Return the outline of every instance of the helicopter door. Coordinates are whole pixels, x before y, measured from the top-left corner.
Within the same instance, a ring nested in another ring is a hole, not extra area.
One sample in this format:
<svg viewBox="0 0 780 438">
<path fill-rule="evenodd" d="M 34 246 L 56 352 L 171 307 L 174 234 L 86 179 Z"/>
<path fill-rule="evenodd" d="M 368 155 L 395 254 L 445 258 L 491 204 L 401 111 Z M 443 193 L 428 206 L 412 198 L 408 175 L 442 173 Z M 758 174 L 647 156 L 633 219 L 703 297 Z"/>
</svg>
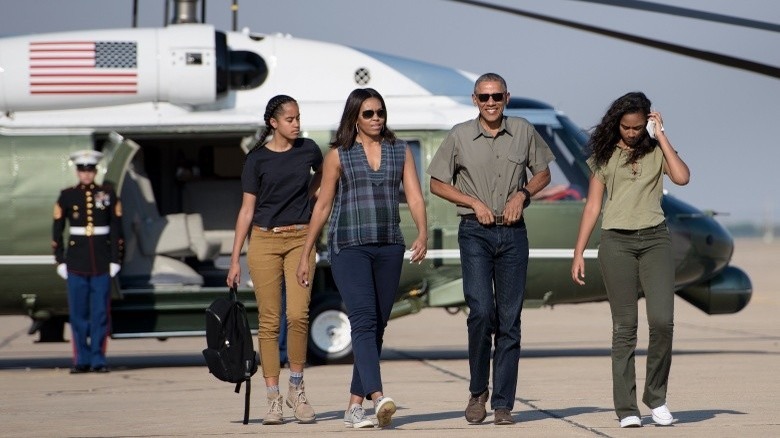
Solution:
<svg viewBox="0 0 780 438">
<path fill-rule="evenodd" d="M 128 165 L 133 158 L 140 147 L 135 143 L 130 140 L 126 140 L 122 136 L 115 132 L 111 132 L 108 139 L 103 146 L 103 153 L 108 163 L 103 178 L 103 184 L 107 184 L 113 186 L 116 194 L 121 193 L 122 186 Z M 113 299 L 122 299 L 121 288 L 118 275 L 111 280 L 111 294 Z"/>
<path fill-rule="evenodd" d="M 141 147 L 131 140 L 126 139 L 116 132 L 110 132 L 108 140 L 104 145 L 103 152 L 108 162 L 108 165 L 103 180 L 104 183 L 111 183 L 114 187 L 116 193 L 121 193 L 124 180 L 128 166 L 137 152 Z"/>
</svg>

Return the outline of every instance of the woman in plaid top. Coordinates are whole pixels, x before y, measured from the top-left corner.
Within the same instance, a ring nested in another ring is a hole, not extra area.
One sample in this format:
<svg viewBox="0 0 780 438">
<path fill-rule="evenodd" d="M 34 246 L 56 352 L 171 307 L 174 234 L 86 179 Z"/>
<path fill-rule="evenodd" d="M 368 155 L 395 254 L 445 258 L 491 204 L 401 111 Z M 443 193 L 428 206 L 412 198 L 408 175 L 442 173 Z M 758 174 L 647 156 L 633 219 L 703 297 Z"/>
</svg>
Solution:
<svg viewBox="0 0 780 438">
<path fill-rule="evenodd" d="M 396 296 L 404 254 L 404 241 L 399 224 L 400 186 L 402 182 L 410 211 L 419 234 L 410 247 L 410 262 L 421 262 L 426 253 L 427 230 L 425 206 L 411 151 L 386 125 L 387 113 L 383 98 L 377 91 L 367 88 L 354 90 L 348 97 L 332 149 L 325 157 L 320 195 L 314 208 L 307 238 L 297 273 L 299 284 L 308 287 L 312 276 L 307 261 L 319 233 L 330 216 L 328 243 L 332 274 L 348 312 L 354 356 L 354 363 L 349 403 L 344 418 L 346 427 L 373 427 L 373 422 L 366 418 L 362 405 L 364 398 L 372 399 L 379 427 L 388 426 L 396 408 L 394 401 L 383 394 L 379 360 L 384 332 Z"/>
</svg>

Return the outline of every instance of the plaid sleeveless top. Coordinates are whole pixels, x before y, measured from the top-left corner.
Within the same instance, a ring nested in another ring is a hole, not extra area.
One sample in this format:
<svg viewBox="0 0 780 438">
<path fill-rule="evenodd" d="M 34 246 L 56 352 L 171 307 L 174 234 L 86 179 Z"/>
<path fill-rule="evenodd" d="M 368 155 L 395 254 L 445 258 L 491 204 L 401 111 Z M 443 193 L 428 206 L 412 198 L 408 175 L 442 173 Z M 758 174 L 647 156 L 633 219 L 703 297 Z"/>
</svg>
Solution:
<svg viewBox="0 0 780 438">
<path fill-rule="evenodd" d="M 397 139 L 394 145 L 384 140 L 381 145 L 381 159 L 379 171 L 371 169 L 362 145 L 355 143 L 350 149 L 338 148 L 341 167 L 341 172 L 328 232 L 329 254 L 336 254 L 345 247 L 358 245 L 384 243 L 405 245 L 400 228 L 399 199 L 407 144 Z"/>
</svg>

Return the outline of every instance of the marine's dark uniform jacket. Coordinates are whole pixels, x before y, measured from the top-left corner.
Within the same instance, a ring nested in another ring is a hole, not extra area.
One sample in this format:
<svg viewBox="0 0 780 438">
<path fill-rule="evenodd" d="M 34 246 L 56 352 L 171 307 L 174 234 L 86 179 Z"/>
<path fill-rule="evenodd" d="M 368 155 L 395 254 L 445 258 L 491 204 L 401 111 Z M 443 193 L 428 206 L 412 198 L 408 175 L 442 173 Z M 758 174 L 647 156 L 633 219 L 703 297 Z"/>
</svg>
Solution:
<svg viewBox="0 0 780 438">
<path fill-rule="evenodd" d="M 69 272 L 82 275 L 101 275 L 109 272 L 109 263 L 121 263 L 122 252 L 121 217 L 122 213 L 121 204 L 115 193 L 111 188 L 94 184 L 86 185 L 81 184 L 62 190 L 54 207 L 53 238 L 52 244 L 57 264 L 66 263 Z M 70 234 L 67 246 L 63 245 L 63 235 L 66 219 L 70 224 Z"/>
</svg>

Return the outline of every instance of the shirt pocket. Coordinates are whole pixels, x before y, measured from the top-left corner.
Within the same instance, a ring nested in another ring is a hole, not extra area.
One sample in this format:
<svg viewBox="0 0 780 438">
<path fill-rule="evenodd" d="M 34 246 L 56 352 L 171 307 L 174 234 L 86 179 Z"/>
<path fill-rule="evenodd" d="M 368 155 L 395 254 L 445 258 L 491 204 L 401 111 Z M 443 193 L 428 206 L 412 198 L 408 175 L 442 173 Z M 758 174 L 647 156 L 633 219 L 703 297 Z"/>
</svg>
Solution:
<svg viewBox="0 0 780 438">
<path fill-rule="evenodd" d="M 514 186 L 518 185 L 525 171 L 525 157 L 518 155 L 507 155 L 508 167 L 508 173 L 510 176 L 510 185 Z"/>
</svg>

